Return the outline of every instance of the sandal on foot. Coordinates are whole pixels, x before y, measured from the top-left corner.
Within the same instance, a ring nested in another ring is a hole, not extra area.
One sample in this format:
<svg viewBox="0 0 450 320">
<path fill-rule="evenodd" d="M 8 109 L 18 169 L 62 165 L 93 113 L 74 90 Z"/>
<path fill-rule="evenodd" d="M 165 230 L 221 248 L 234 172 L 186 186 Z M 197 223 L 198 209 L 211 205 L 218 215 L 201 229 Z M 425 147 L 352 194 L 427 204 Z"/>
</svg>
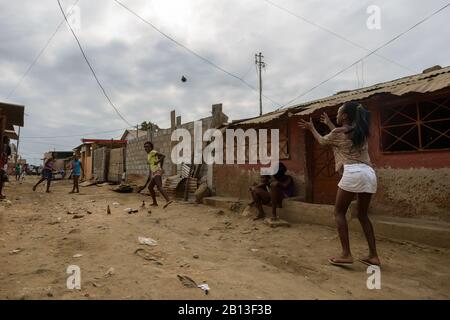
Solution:
<svg viewBox="0 0 450 320">
<path fill-rule="evenodd" d="M 369 258 L 361 258 L 363 259 L 358 259 L 358 261 L 368 266 L 376 266 L 381 267 L 381 263 L 371 263 Z"/>
<path fill-rule="evenodd" d="M 173 200 L 171 200 L 167 202 L 163 207 L 163 209 L 166 209 L 169 205 L 173 203 Z"/>
<path fill-rule="evenodd" d="M 351 266 L 353 263 L 353 261 L 335 261 L 338 260 L 344 260 L 341 258 L 331 257 L 333 258 L 329 258 L 328 261 L 330 264 L 338 266 Z"/>
</svg>

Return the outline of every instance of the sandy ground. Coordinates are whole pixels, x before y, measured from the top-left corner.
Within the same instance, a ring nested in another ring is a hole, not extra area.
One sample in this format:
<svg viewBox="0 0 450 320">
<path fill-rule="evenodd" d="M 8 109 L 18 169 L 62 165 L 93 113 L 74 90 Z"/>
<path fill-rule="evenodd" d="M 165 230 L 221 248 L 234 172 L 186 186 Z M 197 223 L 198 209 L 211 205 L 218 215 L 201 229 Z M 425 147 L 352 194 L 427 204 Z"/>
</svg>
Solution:
<svg viewBox="0 0 450 320">
<path fill-rule="evenodd" d="M 51 194 L 44 194 L 43 186 L 33 193 L 31 189 L 34 178 L 28 177 L 22 185 L 14 182 L 7 185 L 5 192 L 12 203 L 0 203 L 0 299 L 399 299 L 450 299 L 450 250 L 387 239 L 378 239 L 378 245 L 382 262 L 380 290 L 368 290 L 366 284 L 368 275 L 364 264 L 356 263 L 348 269 L 328 265 L 326 258 L 340 251 L 335 229 L 314 225 L 294 225 L 289 228 L 272 228 L 231 211 L 222 212 L 206 206 L 177 202 L 167 208 L 141 209 L 142 201 L 150 202 L 149 196 L 134 194 L 118 194 L 111 191 L 109 186 L 94 186 L 82 188 L 80 195 L 70 195 L 70 181 L 58 181 L 54 183 Z M 81 270 L 81 290 L 68 290 L 66 284 L 68 275 L 65 271 L 69 265 L 78 265 Z M 176 275 L 188 276 L 198 283 L 206 280 L 211 290 L 206 296 L 201 289 L 184 287 Z M 351 238 L 354 257 L 366 255 L 366 244 L 362 235 L 352 231 Z M 157 241 L 157 246 L 140 245 L 138 241 L 139 236 L 149 237 Z M 124 209 L 129 207 L 140 209 L 137 214 L 126 214 Z M 83 214 L 82 218 L 75 219 L 68 212 Z M 113 214 L 107 215 L 106 208 L 109 203 Z M 115 268 L 112 275 L 105 275 L 110 268 Z"/>
</svg>

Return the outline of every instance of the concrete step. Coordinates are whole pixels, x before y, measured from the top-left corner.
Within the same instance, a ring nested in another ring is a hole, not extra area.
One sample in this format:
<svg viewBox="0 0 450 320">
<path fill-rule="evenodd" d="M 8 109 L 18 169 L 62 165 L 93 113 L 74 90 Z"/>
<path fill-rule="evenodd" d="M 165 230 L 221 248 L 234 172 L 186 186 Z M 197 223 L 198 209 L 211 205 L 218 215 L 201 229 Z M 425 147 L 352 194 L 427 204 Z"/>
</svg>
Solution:
<svg viewBox="0 0 450 320">
<path fill-rule="evenodd" d="M 450 224 L 445 222 L 433 221 L 422 219 L 413 219 L 374 215 L 370 215 L 375 231 L 376 235 L 389 238 L 416 242 L 438 247 L 450 248 Z M 313 204 L 303 202 L 293 199 L 288 199 L 283 201 L 283 208 L 277 210 L 280 218 L 291 223 L 301 223 L 323 225 L 335 228 L 334 213 L 334 206 L 330 205 Z M 213 206 L 232 210 L 237 208 L 241 209 L 245 208 L 248 202 L 247 200 L 225 197 L 209 197 L 204 199 L 205 204 Z M 350 230 L 355 231 L 362 232 L 356 213 L 356 203 L 352 203 L 349 209 L 347 216 Z M 264 206 L 265 213 L 270 214 L 270 207 Z"/>
</svg>

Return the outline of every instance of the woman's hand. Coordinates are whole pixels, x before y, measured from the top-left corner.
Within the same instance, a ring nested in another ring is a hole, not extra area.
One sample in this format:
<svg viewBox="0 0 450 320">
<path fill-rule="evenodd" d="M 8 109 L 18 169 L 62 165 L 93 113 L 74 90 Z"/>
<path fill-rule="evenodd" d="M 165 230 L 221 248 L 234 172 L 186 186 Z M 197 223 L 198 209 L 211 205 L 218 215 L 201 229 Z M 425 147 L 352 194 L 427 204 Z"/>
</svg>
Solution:
<svg viewBox="0 0 450 320">
<path fill-rule="evenodd" d="M 328 126 L 332 123 L 327 113 L 325 112 L 321 114 L 320 120 L 321 122 Z"/>
<path fill-rule="evenodd" d="M 310 117 L 309 121 L 304 121 L 306 120 L 302 119 L 298 122 L 298 126 L 302 128 L 307 130 L 311 130 L 313 127 L 312 119 Z"/>
</svg>

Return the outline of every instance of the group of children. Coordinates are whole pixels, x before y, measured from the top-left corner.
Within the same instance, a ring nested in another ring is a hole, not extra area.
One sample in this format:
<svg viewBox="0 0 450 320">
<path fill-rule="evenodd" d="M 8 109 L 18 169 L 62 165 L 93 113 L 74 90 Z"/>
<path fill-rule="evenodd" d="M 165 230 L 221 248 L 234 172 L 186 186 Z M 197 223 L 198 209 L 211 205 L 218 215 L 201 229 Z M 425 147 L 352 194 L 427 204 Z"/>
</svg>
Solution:
<svg viewBox="0 0 450 320">
<path fill-rule="evenodd" d="M 149 166 L 149 175 L 145 185 L 138 188 L 138 193 L 139 193 L 148 186 L 149 191 L 152 198 L 152 202 L 151 206 L 159 206 L 156 199 L 155 186 L 167 202 L 162 206 L 165 208 L 172 203 L 162 185 L 163 165 L 165 156 L 155 150 L 152 142 L 149 141 L 144 144 L 144 148 L 147 154 L 147 158 Z M 51 157 L 45 160 L 44 166 L 40 180 L 33 186 L 33 191 L 36 191 L 36 189 L 42 182 L 47 181 L 46 192 L 49 193 L 53 174 L 56 173 L 54 166 L 55 159 Z M 80 159 L 80 155 L 76 154 L 71 162 L 69 167 L 72 171 L 73 187 L 71 193 L 79 193 L 79 183 L 81 176 L 84 176 L 84 170 Z"/>
<path fill-rule="evenodd" d="M 55 159 L 51 156 L 45 160 L 40 180 L 33 186 L 33 191 L 36 191 L 36 189 L 42 182 L 47 181 L 46 190 L 47 193 L 50 193 L 51 182 L 53 178 L 53 174 L 58 172 L 54 168 Z M 72 161 L 70 163 L 69 167 L 72 171 L 71 176 L 73 180 L 73 187 L 71 193 L 79 193 L 79 182 L 82 175 L 84 176 L 84 170 L 80 158 L 80 154 L 75 154 Z"/>
</svg>

